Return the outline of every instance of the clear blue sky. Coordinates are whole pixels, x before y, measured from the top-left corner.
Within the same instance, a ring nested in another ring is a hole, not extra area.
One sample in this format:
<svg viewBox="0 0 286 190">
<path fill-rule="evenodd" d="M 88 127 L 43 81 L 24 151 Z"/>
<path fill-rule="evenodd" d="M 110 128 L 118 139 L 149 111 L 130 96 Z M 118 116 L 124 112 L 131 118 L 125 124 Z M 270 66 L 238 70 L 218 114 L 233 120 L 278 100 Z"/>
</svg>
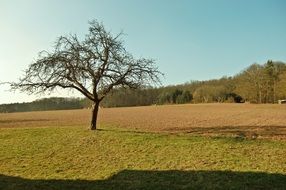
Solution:
<svg viewBox="0 0 286 190">
<path fill-rule="evenodd" d="M 112 32 L 117 33 L 122 30 L 127 34 L 124 38 L 127 49 L 136 56 L 156 59 L 160 70 L 165 73 L 164 85 L 183 83 L 192 80 L 204 80 L 234 75 L 254 62 L 265 63 L 268 59 L 286 61 L 286 0 L 280 0 L 152 0 L 71 0 L 17 0 L 0 0 L 0 81 L 15 81 L 23 74 L 23 70 L 37 57 L 37 53 L 42 50 L 49 50 L 58 36 L 66 34 L 75 33 L 82 37 L 87 31 L 89 20 L 96 19 L 101 22 Z M 9 86 L 0 86 L 0 103 L 31 101 L 40 97 L 17 92 L 8 92 Z M 59 91 L 51 95 L 56 96 L 78 95 L 70 93 Z"/>
</svg>

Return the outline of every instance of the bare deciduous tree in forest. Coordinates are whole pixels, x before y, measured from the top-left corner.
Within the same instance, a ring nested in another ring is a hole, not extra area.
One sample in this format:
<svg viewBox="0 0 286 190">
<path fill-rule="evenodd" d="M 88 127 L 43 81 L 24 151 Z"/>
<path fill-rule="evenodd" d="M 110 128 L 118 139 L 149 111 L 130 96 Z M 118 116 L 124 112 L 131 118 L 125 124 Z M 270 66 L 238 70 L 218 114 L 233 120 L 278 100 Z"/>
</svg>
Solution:
<svg viewBox="0 0 286 190">
<path fill-rule="evenodd" d="M 54 90 L 59 87 L 66 89 L 74 89 L 80 92 L 93 102 L 91 125 L 90 128 L 94 131 L 97 127 L 96 125 L 99 105 L 106 95 L 119 86 L 127 87 L 136 89 L 145 84 L 160 83 L 160 77 L 162 74 L 155 65 L 154 60 L 142 58 L 136 59 L 126 51 L 121 40 L 121 33 L 115 36 L 106 30 L 102 24 L 95 21 L 90 22 L 89 32 L 81 42 L 76 35 L 65 36 L 59 37 L 56 43 L 54 50 L 52 52 L 42 51 L 36 61 L 29 66 L 24 75 L 19 81 L 11 84 L 11 89 L 17 89 L 31 93 L 41 93 Z"/>
<path fill-rule="evenodd" d="M 251 102 L 260 103 L 277 103 L 277 98 L 283 98 L 285 93 L 284 88 L 284 76 L 286 72 L 286 68 L 285 63 L 278 61 L 274 62 L 270 60 L 265 64 L 261 65 L 257 64 L 253 64 L 246 69 L 241 73 L 235 77 L 236 83 L 236 87 L 235 92 L 241 95 L 247 100 Z"/>
</svg>

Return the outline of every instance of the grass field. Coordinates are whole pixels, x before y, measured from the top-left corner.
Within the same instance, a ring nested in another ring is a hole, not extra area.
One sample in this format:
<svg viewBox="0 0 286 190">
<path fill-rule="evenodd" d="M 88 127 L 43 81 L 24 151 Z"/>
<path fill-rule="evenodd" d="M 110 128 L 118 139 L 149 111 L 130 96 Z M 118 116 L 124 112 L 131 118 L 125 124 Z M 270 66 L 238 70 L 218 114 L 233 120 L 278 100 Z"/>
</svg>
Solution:
<svg viewBox="0 0 286 190">
<path fill-rule="evenodd" d="M 285 129 L 286 107 L 282 105 L 245 105 L 224 104 L 160 106 L 102 109 L 100 111 L 100 130 L 91 132 L 87 129 L 90 110 L 83 110 L 0 114 L 0 189 L 22 189 L 26 190 L 41 189 L 286 189 L 286 152 Z"/>
</svg>

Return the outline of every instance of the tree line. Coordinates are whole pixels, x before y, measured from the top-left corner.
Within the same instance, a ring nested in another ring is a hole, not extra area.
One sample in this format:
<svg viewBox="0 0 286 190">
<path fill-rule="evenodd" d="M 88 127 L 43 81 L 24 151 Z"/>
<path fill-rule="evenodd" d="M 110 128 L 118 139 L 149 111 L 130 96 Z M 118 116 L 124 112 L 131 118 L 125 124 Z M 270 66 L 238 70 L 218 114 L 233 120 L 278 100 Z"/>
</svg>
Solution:
<svg viewBox="0 0 286 190">
<path fill-rule="evenodd" d="M 156 88 L 148 86 L 136 89 L 124 88 L 116 88 L 109 94 L 105 98 L 101 103 L 101 107 L 115 107 L 138 106 L 173 104 L 196 103 L 241 103 L 245 102 L 256 103 L 276 103 L 281 99 L 286 99 L 286 65 L 284 62 L 268 60 L 265 64 L 260 64 L 254 63 L 239 73 L 232 77 L 221 77 L 223 78 L 204 81 L 191 81 L 184 84 L 167 86 Z M 0 112 L 15 112 L 28 111 L 49 110 L 72 109 L 91 108 L 92 102 L 86 98 L 46 98 L 27 103 L 4 104 L 0 105 Z"/>
<path fill-rule="evenodd" d="M 230 103 L 241 103 L 245 102 L 256 103 L 277 103 L 279 99 L 286 99 L 286 64 L 282 62 L 269 60 L 264 64 L 261 65 L 256 63 L 251 65 L 239 73 L 232 77 L 223 77 L 218 79 L 203 81 L 192 81 L 184 84 L 168 86 L 157 88 L 146 88 L 134 90 L 122 88 L 118 89 L 108 96 L 106 98 L 102 103 L 103 107 L 135 106 L 157 104 L 171 104 L 194 103 L 221 103 L 225 102 Z"/>
<path fill-rule="evenodd" d="M 20 103 L 2 104 L 0 106 L 0 113 L 20 112 L 35 111 L 59 110 L 76 109 L 80 109 L 86 107 L 87 105 L 85 100 L 81 98 L 67 98 L 54 97 L 50 98 L 45 98 L 33 101 L 33 102 Z"/>
<path fill-rule="evenodd" d="M 244 101 L 249 101 L 255 103 L 277 103 L 277 100 L 286 98 L 286 67 L 285 63 L 281 62 L 274 62 L 270 60 L 265 64 L 261 65 L 257 64 L 253 64 L 234 77 L 235 87 L 236 87 L 234 91 L 242 96 L 246 100 Z"/>
</svg>

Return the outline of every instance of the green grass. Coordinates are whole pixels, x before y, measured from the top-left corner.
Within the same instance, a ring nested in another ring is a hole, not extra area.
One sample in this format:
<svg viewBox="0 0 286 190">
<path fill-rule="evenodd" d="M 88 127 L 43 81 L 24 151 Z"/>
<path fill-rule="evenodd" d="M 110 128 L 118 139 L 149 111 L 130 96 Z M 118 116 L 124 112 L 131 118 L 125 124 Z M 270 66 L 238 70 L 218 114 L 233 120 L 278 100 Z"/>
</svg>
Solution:
<svg viewBox="0 0 286 190">
<path fill-rule="evenodd" d="M 81 127 L 70 127 L 52 128 L 0 129 L 0 189 L 85 189 L 270 189 L 286 189 L 286 141 L 252 140 L 229 138 L 198 137 L 186 135 L 178 135 L 146 133 L 122 131 L 110 128 L 97 131 L 90 131 Z"/>
</svg>

